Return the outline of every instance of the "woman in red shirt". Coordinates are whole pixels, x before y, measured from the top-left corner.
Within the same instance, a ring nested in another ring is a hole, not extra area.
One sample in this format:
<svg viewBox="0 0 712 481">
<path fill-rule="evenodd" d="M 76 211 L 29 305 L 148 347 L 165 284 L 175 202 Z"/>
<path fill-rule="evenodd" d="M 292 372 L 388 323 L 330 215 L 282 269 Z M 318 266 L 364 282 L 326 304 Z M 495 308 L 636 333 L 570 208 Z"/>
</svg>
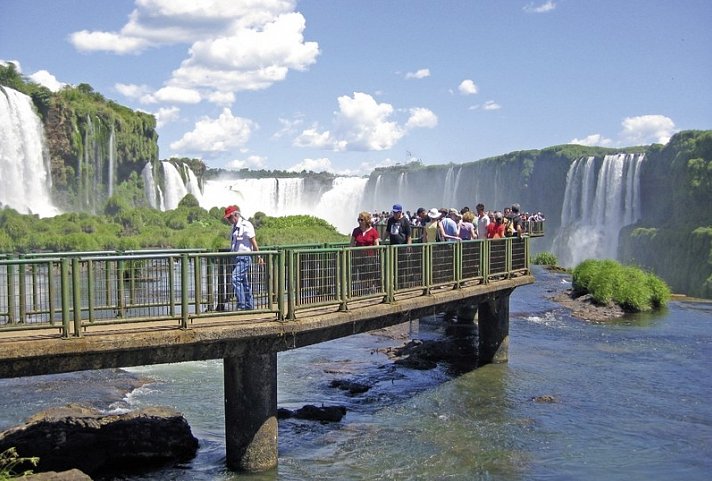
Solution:
<svg viewBox="0 0 712 481">
<path fill-rule="evenodd" d="M 505 226 L 503 222 L 503 216 L 502 212 L 497 211 L 494 216 L 495 218 L 495 223 L 490 223 L 487 227 L 487 239 L 505 238 Z"/>
<path fill-rule="evenodd" d="M 379 257 L 380 251 L 373 249 L 355 249 L 351 251 L 351 263 L 352 267 L 351 282 L 351 295 L 356 296 L 381 292 L 384 289 L 379 289 L 380 279 L 380 264 Z M 353 247 L 376 246 L 380 245 L 380 238 L 377 230 L 371 224 L 372 217 L 370 213 L 365 211 L 358 214 L 358 226 L 352 232 L 350 246 Z"/>
</svg>

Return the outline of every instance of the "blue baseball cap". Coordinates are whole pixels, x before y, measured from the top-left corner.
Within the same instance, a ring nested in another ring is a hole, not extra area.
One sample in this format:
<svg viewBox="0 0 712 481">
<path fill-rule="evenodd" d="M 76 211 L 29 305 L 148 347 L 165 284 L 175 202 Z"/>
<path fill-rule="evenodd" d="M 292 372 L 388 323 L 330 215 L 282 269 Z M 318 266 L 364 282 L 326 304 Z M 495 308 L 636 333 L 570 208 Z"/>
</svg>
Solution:
<svg viewBox="0 0 712 481">
<path fill-rule="evenodd" d="M 402 206 L 399 204 L 394 204 L 392 208 L 392 212 L 402 212 Z"/>
</svg>

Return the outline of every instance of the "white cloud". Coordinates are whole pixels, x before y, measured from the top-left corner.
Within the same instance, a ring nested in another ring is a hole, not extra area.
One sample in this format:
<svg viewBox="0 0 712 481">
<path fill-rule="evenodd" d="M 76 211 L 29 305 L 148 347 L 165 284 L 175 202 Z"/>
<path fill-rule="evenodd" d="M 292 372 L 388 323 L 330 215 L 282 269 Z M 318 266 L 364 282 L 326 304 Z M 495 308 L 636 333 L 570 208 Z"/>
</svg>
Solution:
<svg viewBox="0 0 712 481">
<path fill-rule="evenodd" d="M 165 125 L 178 119 L 179 118 L 180 110 L 177 106 L 170 107 L 160 108 L 154 115 L 157 121 L 157 127 L 159 128 L 165 126 Z"/>
<path fill-rule="evenodd" d="M 422 79 L 430 76 L 431 74 L 429 69 L 425 68 L 426 69 L 420 69 L 415 72 L 410 72 L 406 73 L 405 78 L 406 79 Z"/>
<path fill-rule="evenodd" d="M 265 167 L 266 163 L 266 158 L 256 155 L 249 155 L 245 160 L 240 160 L 236 159 L 231 161 L 226 164 L 226 168 L 231 169 L 237 169 L 237 170 L 245 168 L 260 169 Z"/>
<path fill-rule="evenodd" d="M 483 105 L 483 109 L 486 110 L 497 110 L 501 109 L 501 106 L 494 101 L 492 100 L 487 100 Z"/>
<path fill-rule="evenodd" d="M 41 70 L 36 72 L 29 77 L 32 81 L 45 87 L 54 92 L 58 91 L 67 84 L 60 82 L 51 74 L 45 70 Z"/>
<path fill-rule="evenodd" d="M 302 131 L 293 142 L 294 146 L 328 149 L 336 151 L 378 151 L 392 148 L 410 129 L 421 127 L 434 127 L 437 123 L 437 116 L 430 110 L 423 108 L 413 108 L 409 109 L 410 116 L 405 125 L 399 125 L 397 121 L 391 119 L 396 111 L 390 103 L 379 103 L 370 95 L 359 92 L 354 92 L 353 97 L 344 96 L 338 97 L 339 111 L 335 113 L 333 129 L 321 131 L 316 125 Z"/>
<path fill-rule="evenodd" d="M 240 148 L 249 140 L 252 130 L 256 125 L 253 121 L 239 117 L 234 117 L 230 109 L 225 108 L 217 119 L 203 118 L 196 123 L 194 130 L 183 135 L 181 139 L 170 144 L 170 148 L 175 152 L 204 153 L 218 153 Z"/>
<path fill-rule="evenodd" d="M 113 86 L 118 92 L 126 97 L 133 99 L 139 99 L 146 96 L 150 95 L 151 90 L 147 85 L 143 85 L 117 83 Z"/>
<path fill-rule="evenodd" d="M 17 60 L 4 60 L 0 59 L 0 66 L 8 67 L 11 63 L 15 65 L 15 69 L 18 73 L 22 74 L 22 70 L 21 63 Z"/>
<path fill-rule="evenodd" d="M 410 111 L 410 117 L 406 123 L 405 128 L 409 130 L 411 129 L 420 127 L 425 128 L 434 128 L 438 122 L 438 117 L 430 110 L 426 108 L 412 108 Z"/>
<path fill-rule="evenodd" d="M 303 34 L 306 23 L 302 14 L 293 10 L 297 7 L 293 0 L 253 0 L 248 2 L 229 0 L 205 0 L 198 2 L 182 0 L 136 0 L 136 7 L 130 14 L 126 24 L 117 32 L 87 31 L 75 32 L 70 37 L 71 42 L 79 51 L 103 51 L 121 54 L 138 54 L 148 48 L 157 48 L 165 45 L 186 44 L 190 46 L 188 56 L 166 81 L 164 86 L 188 89 L 219 91 L 222 95 L 206 94 L 203 96 L 220 104 L 227 104 L 227 92 L 263 89 L 285 78 L 289 70 L 305 70 L 316 61 L 319 51 L 318 43 L 305 41 Z M 155 101 L 159 98 L 146 97 L 145 102 Z"/>
<path fill-rule="evenodd" d="M 676 131 L 674 122 L 668 117 L 661 115 L 642 115 L 644 116 L 628 117 L 622 121 L 623 130 L 620 135 L 623 141 L 630 145 L 642 145 L 652 143 L 657 143 L 666 144 L 670 138 Z"/>
<path fill-rule="evenodd" d="M 478 93 L 478 89 L 474 81 L 470 79 L 466 79 L 461 82 L 458 87 L 458 91 L 459 91 L 461 95 L 472 95 Z"/>
<path fill-rule="evenodd" d="M 201 96 L 199 92 L 192 89 L 169 86 L 160 89 L 151 96 L 156 102 L 171 103 L 198 104 L 201 100 Z"/>
<path fill-rule="evenodd" d="M 569 140 L 569 144 L 574 144 L 588 146 L 609 146 L 612 144 L 612 140 L 604 137 L 600 134 L 592 134 L 582 139 L 575 138 L 570 141 Z"/>
<path fill-rule="evenodd" d="M 220 105 L 228 106 L 233 104 L 235 100 L 235 96 L 233 92 L 222 92 L 217 91 L 210 93 L 207 97 L 210 102 L 215 104 Z"/>
<path fill-rule="evenodd" d="M 333 172 L 333 168 L 331 162 L 328 158 L 321 158 L 315 159 L 305 158 L 303 161 L 285 170 L 292 172 L 310 171 L 314 172 Z"/>
<path fill-rule="evenodd" d="M 107 51 L 121 55 L 126 54 L 137 54 L 151 45 L 149 41 L 145 39 L 123 35 L 111 32 L 92 32 L 85 30 L 72 33 L 69 38 L 70 42 L 74 45 L 76 49 L 82 52 L 103 51 Z"/>
<path fill-rule="evenodd" d="M 524 11 L 530 13 L 544 13 L 552 11 L 556 8 L 556 3 L 552 0 L 548 0 L 541 5 L 536 5 L 532 2 L 527 5 L 523 8 Z"/>
</svg>

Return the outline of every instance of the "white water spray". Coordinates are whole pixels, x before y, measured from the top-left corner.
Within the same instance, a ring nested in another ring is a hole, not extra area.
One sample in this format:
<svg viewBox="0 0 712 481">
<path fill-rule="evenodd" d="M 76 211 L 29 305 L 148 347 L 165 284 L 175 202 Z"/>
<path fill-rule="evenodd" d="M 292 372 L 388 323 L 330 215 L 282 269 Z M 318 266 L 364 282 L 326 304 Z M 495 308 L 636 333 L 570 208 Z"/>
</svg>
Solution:
<svg viewBox="0 0 712 481">
<path fill-rule="evenodd" d="M 35 112 L 30 97 L 10 88 L 0 86 L 0 206 L 9 206 L 21 213 L 34 213 L 46 218 L 61 213 L 52 203 L 50 197 L 51 179 L 48 166 L 49 155 L 45 144 L 42 124 Z"/>
</svg>

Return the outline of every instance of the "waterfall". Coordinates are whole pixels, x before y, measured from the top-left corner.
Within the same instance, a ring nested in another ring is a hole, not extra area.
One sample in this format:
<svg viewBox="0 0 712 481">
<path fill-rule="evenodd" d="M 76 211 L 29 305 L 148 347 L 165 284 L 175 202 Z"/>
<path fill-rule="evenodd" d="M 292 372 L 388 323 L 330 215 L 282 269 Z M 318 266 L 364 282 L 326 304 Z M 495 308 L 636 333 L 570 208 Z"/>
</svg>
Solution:
<svg viewBox="0 0 712 481">
<path fill-rule="evenodd" d="M 183 164 L 184 173 L 188 181 L 185 185 L 188 192 L 194 196 L 198 201 L 201 206 L 203 203 L 203 199 L 202 201 L 203 194 L 200 188 L 198 180 L 194 173 L 187 164 Z"/>
<path fill-rule="evenodd" d="M 116 152 L 115 151 L 115 130 L 112 124 L 109 141 L 109 149 L 108 156 L 109 154 L 108 173 L 108 195 L 110 198 L 113 194 L 114 181 L 115 159 Z"/>
<path fill-rule="evenodd" d="M 307 178 L 270 178 L 248 179 L 225 178 L 206 180 L 201 206 L 207 209 L 214 207 L 224 207 L 228 205 L 238 205 L 245 216 L 250 217 L 259 211 L 271 216 L 302 215 L 312 215 L 323 219 L 336 227 L 339 232 L 348 233 L 356 226 L 356 214 L 362 210 L 368 210 L 367 206 L 362 205 L 363 193 L 367 179 L 356 177 L 336 177 L 330 187 L 324 191 L 310 191 L 307 186 Z"/>
<path fill-rule="evenodd" d="M 0 173 L 0 206 L 8 206 L 22 213 L 35 213 L 43 217 L 55 216 L 60 212 L 53 206 L 50 196 L 51 178 L 49 171 L 49 155 L 45 143 L 43 129 L 40 119 L 36 114 L 30 97 L 10 88 L 0 86 Z"/>
<path fill-rule="evenodd" d="M 640 217 L 640 167 L 644 159 L 644 154 L 617 154 L 607 156 L 599 163 L 592 157 L 580 158 L 572 163 L 567 173 L 563 207 L 561 217 L 561 227 L 553 242 L 553 249 L 561 265 L 571 267 L 588 258 L 617 258 L 617 253 L 619 232 L 622 227 L 636 222 Z"/>
<path fill-rule="evenodd" d="M 171 163 L 167 161 L 162 161 L 164 177 L 164 193 L 165 197 L 164 202 L 164 210 L 172 210 L 177 208 L 180 201 L 188 194 L 188 190 L 184 183 L 182 178 L 176 167 Z"/>
</svg>

